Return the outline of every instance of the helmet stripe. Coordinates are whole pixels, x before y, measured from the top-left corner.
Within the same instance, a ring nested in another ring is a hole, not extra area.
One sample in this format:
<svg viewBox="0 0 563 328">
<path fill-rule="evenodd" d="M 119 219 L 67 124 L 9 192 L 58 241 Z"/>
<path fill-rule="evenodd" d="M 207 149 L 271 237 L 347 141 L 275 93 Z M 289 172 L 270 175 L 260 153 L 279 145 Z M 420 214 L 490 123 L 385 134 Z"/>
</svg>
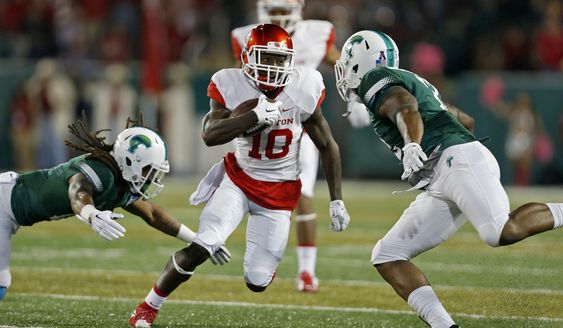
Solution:
<svg viewBox="0 0 563 328">
<path fill-rule="evenodd" d="M 380 32 L 376 31 L 376 32 L 383 40 L 386 46 L 387 50 L 387 55 L 386 53 L 387 59 L 387 67 L 394 67 L 395 65 L 395 49 L 393 45 L 393 43 L 389 36 L 382 32 Z"/>
</svg>

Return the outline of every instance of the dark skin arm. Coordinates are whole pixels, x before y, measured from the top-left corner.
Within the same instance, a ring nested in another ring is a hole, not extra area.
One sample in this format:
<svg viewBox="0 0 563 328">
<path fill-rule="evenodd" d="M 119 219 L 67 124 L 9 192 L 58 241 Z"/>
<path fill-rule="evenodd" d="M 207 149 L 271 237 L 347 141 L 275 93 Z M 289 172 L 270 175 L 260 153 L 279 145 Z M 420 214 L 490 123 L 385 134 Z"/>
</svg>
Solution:
<svg viewBox="0 0 563 328">
<path fill-rule="evenodd" d="M 327 180 L 331 200 L 335 200 L 342 199 L 341 180 L 341 162 L 339 148 L 333 137 L 329 126 L 319 106 L 310 117 L 303 124 L 307 132 L 318 149 L 319 148 L 322 167 L 325 176 Z"/>
<path fill-rule="evenodd" d="M 379 110 L 379 115 L 387 118 L 396 124 L 403 139 L 405 144 L 413 142 L 420 144 L 424 130 L 422 119 L 418 110 L 418 104 L 416 98 L 409 92 L 401 86 L 397 86 L 391 88 L 385 96 L 380 105 Z"/>
<path fill-rule="evenodd" d="M 227 143 L 240 135 L 258 122 L 258 118 L 254 112 L 250 111 L 237 117 L 231 118 L 229 117 L 230 111 L 223 105 L 212 99 L 210 101 L 210 110 L 206 115 L 203 121 L 203 125 L 202 138 L 207 146 L 213 146 Z"/>
<path fill-rule="evenodd" d="M 77 173 L 68 179 L 69 185 L 68 193 L 71 207 L 74 213 L 79 214 L 84 206 L 89 204 L 94 206 L 93 193 L 93 187 L 89 180 L 81 173 Z"/>
<path fill-rule="evenodd" d="M 138 200 L 124 209 L 129 212 L 142 218 L 149 225 L 171 236 L 176 237 L 180 228 L 180 223 L 162 208 L 146 201 Z M 79 214 L 83 207 L 89 204 L 94 205 L 92 194 L 93 194 L 93 187 L 87 178 L 82 173 L 78 173 L 69 178 L 69 197 L 72 209 L 77 214 Z"/>
<path fill-rule="evenodd" d="M 141 200 L 136 201 L 123 209 L 135 215 L 141 217 L 148 225 L 169 235 L 175 237 L 177 236 L 181 225 L 172 215 L 159 206 L 150 202 Z"/>
<path fill-rule="evenodd" d="M 469 131 L 474 132 L 475 126 L 475 120 L 468 114 L 464 112 L 460 109 L 450 104 L 446 104 L 448 110 L 463 126 L 469 130 Z"/>
</svg>

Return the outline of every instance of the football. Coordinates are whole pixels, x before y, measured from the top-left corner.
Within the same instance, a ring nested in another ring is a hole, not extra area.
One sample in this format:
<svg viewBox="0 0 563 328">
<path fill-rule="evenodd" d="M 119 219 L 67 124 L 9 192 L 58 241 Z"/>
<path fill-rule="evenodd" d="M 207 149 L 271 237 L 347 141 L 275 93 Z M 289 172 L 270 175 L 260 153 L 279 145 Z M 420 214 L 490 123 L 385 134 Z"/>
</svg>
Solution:
<svg viewBox="0 0 563 328">
<path fill-rule="evenodd" d="M 254 98 L 245 101 L 238 105 L 231 113 L 229 117 L 237 117 L 246 113 L 250 111 L 255 108 L 258 103 L 259 98 Z M 251 127 L 242 134 L 243 137 L 248 137 L 256 135 L 260 133 L 269 126 L 266 124 L 258 124 L 258 123 Z M 269 102 L 274 102 L 274 100 L 268 99 Z"/>
</svg>

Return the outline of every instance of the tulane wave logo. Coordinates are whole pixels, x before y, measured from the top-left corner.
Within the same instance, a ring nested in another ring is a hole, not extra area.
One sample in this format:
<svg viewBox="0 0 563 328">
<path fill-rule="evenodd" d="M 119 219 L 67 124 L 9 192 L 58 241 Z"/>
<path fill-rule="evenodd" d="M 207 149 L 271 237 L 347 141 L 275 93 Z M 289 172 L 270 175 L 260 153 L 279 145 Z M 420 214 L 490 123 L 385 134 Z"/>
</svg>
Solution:
<svg viewBox="0 0 563 328">
<path fill-rule="evenodd" d="M 145 135 L 140 134 L 133 136 L 130 140 L 130 145 L 128 149 L 129 153 L 134 153 L 139 146 L 144 145 L 146 149 L 147 148 L 150 148 L 152 144 L 150 138 Z"/>
<path fill-rule="evenodd" d="M 353 55 L 352 50 L 355 44 L 359 44 L 365 39 L 360 35 L 356 35 L 352 37 L 345 46 L 345 52 L 349 55 L 347 56 L 352 57 Z"/>
</svg>

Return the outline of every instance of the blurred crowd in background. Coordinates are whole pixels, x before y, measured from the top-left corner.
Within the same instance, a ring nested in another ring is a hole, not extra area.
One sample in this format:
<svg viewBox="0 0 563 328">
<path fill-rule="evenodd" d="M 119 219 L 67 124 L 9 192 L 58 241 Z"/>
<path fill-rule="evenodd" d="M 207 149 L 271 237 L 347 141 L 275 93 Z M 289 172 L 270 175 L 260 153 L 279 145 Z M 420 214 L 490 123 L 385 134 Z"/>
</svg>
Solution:
<svg viewBox="0 0 563 328">
<path fill-rule="evenodd" d="M 230 47 L 230 32 L 233 28 L 256 22 L 255 1 L 197 0 L 0 0 L 0 61 L 6 65 L 33 64 L 33 70 L 14 88 L 9 101 L 0 103 L 0 111 L 9 112 L 9 133 L 14 167 L 19 171 L 56 165 L 71 156 L 63 143 L 67 125 L 85 111 L 93 130 L 112 129 L 108 136 L 110 142 L 123 126 L 128 116 L 135 117 L 141 110 L 150 126 L 157 126 L 169 143 L 171 160 L 176 173 L 192 173 L 201 171 L 202 145 L 199 136 L 199 119 L 191 78 L 195 75 L 209 75 L 222 68 L 233 66 Z M 449 91 L 448 82 L 465 72 L 517 71 L 528 72 L 563 72 L 563 2 L 559 0 L 488 0 L 466 1 L 440 0 L 344 0 L 305 0 L 304 18 L 330 20 L 335 26 L 338 48 L 355 31 L 363 29 L 382 30 L 394 38 L 401 52 L 401 66 L 423 75 L 447 95 Z M 525 185 L 530 183 L 529 170 L 534 160 L 548 160 L 555 151 L 552 140 L 543 132 L 542 123 L 525 91 L 515 99 L 500 99 L 493 79 L 484 94 L 485 105 L 495 116 L 509 123 L 506 151 L 514 167 L 514 184 Z M 559 138 L 563 139 L 563 111 L 560 106 Z M 324 76 L 332 74 L 332 68 L 322 68 Z"/>
</svg>

